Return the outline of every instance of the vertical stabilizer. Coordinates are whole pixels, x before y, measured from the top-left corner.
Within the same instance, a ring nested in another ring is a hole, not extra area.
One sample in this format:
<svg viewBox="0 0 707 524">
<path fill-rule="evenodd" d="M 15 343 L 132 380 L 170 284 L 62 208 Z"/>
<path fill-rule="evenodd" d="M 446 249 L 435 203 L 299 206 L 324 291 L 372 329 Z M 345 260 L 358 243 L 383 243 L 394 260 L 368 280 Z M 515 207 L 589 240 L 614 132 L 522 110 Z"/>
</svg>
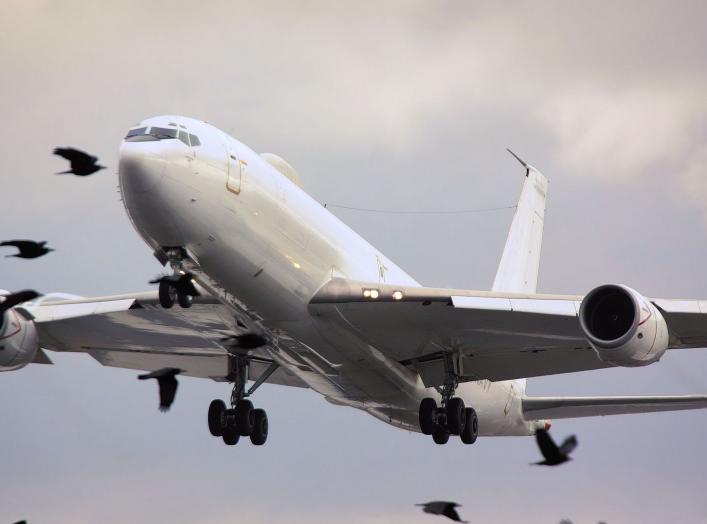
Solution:
<svg viewBox="0 0 707 524">
<path fill-rule="evenodd" d="M 526 176 L 493 285 L 492 291 L 527 293 L 536 293 L 546 203 L 546 196 L 548 188 L 548 180 L 544 175 L 526 163 L 510 150 L 508 151 L 526 168 Z"/>
</svg>

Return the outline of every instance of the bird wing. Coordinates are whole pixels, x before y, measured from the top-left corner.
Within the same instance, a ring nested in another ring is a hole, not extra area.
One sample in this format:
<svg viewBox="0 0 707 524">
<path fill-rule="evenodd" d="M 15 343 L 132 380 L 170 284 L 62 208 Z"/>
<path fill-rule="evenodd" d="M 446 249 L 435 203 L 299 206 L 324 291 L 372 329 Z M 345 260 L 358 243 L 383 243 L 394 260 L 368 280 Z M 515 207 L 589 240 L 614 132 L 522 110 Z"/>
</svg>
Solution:
<svg viewBox="0 0 707 524">
<path fill-rule="evenodd" d="M 168 367 L 166 368 L 162 368 L 154 371 L 150 373 L 139 375 L 137 379 L 144 380 L 153 378 L 160 379 L 166 376 L 170 375 L 174 376 L 182 371 L 178 368 L 172 368 Z"/>
<path fill-rule="evenodd" d="M 10 293 L 2 296 L 3 300 L 0 303 L 0 316 L 1 318 L 5 311 L 19 304 L 32 300 L 40 296 L 35 290 L 25 290 L 14 293 Z"/>
<path fill-rule="evenodd" d="M 175 397 L 178 386 L 178 382 L 174 374 L 169 374 L 158 378 L 160 401 L 160 411 L 167 411 L 173 402 Z"/>
<path fill-rule="evenodd" d="M 559 446 L 559 452 L 564 455 L 567 455 L 573 451 L 577 447 L 578 443 L 577 439 L 575 435 L 571 435 L 565 439 L 563 443 Z"/>
<path fill-rule="evenodd" d="M 33 248 L 37 246 L 36 242 L 29 240 L 11 240 L 9 241 L 4 241 L 0 243 L 0 246 L 12 246 L 18 248 L 20 251 Z"/>
<path fill-rule="evenodd" d="M 444 510 L 442 514 L 452 520 L 459 522 L 463 522 L 460 516 L 453 505 L 448 505 Z"/>
<path fill-rule="evenodd" d="M 71 162 L 88 163 L 95 163 L 98 159 L 98 158 L 82 151 L 74 148 L 55 148 L 53 153 L 64 158 Z"/>
<path fill-rule="evenodd" d="M 539 448 L 542 454 L 545 458 L 549 460 L 558 456 L 558 448 L 552 438 L 546 430 L 542 429 L 538 429 L 536 432 L 536 441 Z"/>
</svg>

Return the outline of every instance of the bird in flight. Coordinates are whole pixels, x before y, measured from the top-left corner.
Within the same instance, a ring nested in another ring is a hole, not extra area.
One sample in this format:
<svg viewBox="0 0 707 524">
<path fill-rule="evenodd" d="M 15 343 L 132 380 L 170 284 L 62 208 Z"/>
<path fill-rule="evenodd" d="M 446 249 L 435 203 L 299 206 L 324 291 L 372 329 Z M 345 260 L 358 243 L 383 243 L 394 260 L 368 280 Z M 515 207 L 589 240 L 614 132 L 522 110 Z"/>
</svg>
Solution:
<svg viewBox="0 0 707 524">
<path fill-rule="evenodd" d="M 160 411 L 164 412 L 168 411 L 175 398 L 178 385 L 176 377 L 181 371 L 179 368 L 163 368 L 147 374 L 139 375 L 137 379 L 144 380 L 154 378 L 157 380 L 159 388 L 160 403 L 159 407 Z"/>
<path fill-rule="evenodd" d="M 544 460 L 533 464 L 538 465 L 556 466 L 564 463 L 570 460 L 569 454 L 577 447 L 578 443 L 576 436 L 572 435 L 566 438 L 562 444 L 558 447 L 553 440 L 547 431 L 543 429 L 536 430 L 536 441 L 543 456 Z"/>
<path fill-rule="evenodd" d="M 46 241 L 37 242 L 30 240 L 9 240 L 7 241 L 0 242 L 0 246 L 8 246 L 15 247 L 20 251 L 16 254 L 12 255 L 6 255 L 6 257 L 14 257 L 30 259 L 40 257 L 54 250 L 54 249 L 46 247 Z"/>
<path fill-rule="evenodd" d="M 34 299 L 40 296 L 40 294 L 33 290 L 25 290 L 0 296 L 3 299 L 0 303 L 0 322 L 2 322 L 2 318 L 5 312 L 6 311 L 17 305 Z"/>
<path fill-rule="evenodd" d="M 66 171 L 56 174 L 73 174 L 79 176 L 88 176 L 106 167 L 98 164 L 97 165 L 98 158 L 90 155 L 84 152 L 74 148 L 62 148 L 56 147 L 53 152 L 54 154 L 66 159 L 70 162 L 70 169 Z"/>
<path fill-rule="evenodd" d="M 434 501 L 421 504 L 416 504 L 416 506 L 420 506 L 423 508 L 423 512 L 431 514 L 445 516 L 454 521 L 465 523 L 469 521 L 462 520 L 455 508 L 462 506 L 454 502 L 444 501 Z"/>
</svg>

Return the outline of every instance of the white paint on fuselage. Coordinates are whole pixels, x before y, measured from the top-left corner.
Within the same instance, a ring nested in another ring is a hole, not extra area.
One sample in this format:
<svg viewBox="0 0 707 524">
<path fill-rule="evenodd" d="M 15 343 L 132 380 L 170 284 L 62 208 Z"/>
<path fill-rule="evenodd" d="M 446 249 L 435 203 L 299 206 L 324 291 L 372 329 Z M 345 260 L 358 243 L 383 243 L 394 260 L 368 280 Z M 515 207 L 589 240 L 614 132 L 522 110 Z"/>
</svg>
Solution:
<svg viewBox="0 0 707 524">
<path fill-rule="evenodd" d="M 419 401 L 427 395 L 440 399 L 436 391 L 424 387 L 418 375 L 379 352 L 352 333 L 343 323 L 310 315 L 308 304 L 314 293 L 334 275 L 358 281 L 377 281 L 412 286 L 420 284 L 247 146 L 207 123 L 179 116 L 166 116 L 147 119 L 138 126 L 172 127 L 168 123 L 181 124 L 202 143 L 193 149 L 176 139 L 121 143 L 120 185 L 126 209 L 136 230 L 152 248 L 182 246 L 197 261 L 200 271 L 259 314 L 269 328 L 283 330 L 306 345 L 315 358 L 323 360 L 334 372 L 328 374 L 328 388 L 308 379 L 285 359 L 273 356 L 334 403 L 358 407 L 391 424 L 416 431 Z M 523 419 L 519 406 L 526 382 L 514 381 L 491 383 L 486 381 L 461 384 L 456 392 L 478 411 L 481 435 L 531 435 L 534 426 Z"/>
</svg>

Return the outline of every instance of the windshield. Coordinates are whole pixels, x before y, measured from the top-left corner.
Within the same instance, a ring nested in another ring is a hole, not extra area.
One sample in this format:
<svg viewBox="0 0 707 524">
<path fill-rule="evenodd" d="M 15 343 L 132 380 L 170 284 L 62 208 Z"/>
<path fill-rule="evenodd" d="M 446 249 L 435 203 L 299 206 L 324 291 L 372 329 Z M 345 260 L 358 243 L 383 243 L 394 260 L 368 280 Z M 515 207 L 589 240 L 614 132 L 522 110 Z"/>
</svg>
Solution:
<svg viewBox="0 0 707 524">
<path fill-rule="evenodd" d="M 199 138 L 195 135 L 190 133 L 183 129 L 168 128 L 153 126 L 148 131 L 148 127 L 142 127 L 129 130 L 124 139 L 131 142 L 177 139 L 184 143 L 188 147 L 195 147 L 201 145 Z"/>
</svg>

